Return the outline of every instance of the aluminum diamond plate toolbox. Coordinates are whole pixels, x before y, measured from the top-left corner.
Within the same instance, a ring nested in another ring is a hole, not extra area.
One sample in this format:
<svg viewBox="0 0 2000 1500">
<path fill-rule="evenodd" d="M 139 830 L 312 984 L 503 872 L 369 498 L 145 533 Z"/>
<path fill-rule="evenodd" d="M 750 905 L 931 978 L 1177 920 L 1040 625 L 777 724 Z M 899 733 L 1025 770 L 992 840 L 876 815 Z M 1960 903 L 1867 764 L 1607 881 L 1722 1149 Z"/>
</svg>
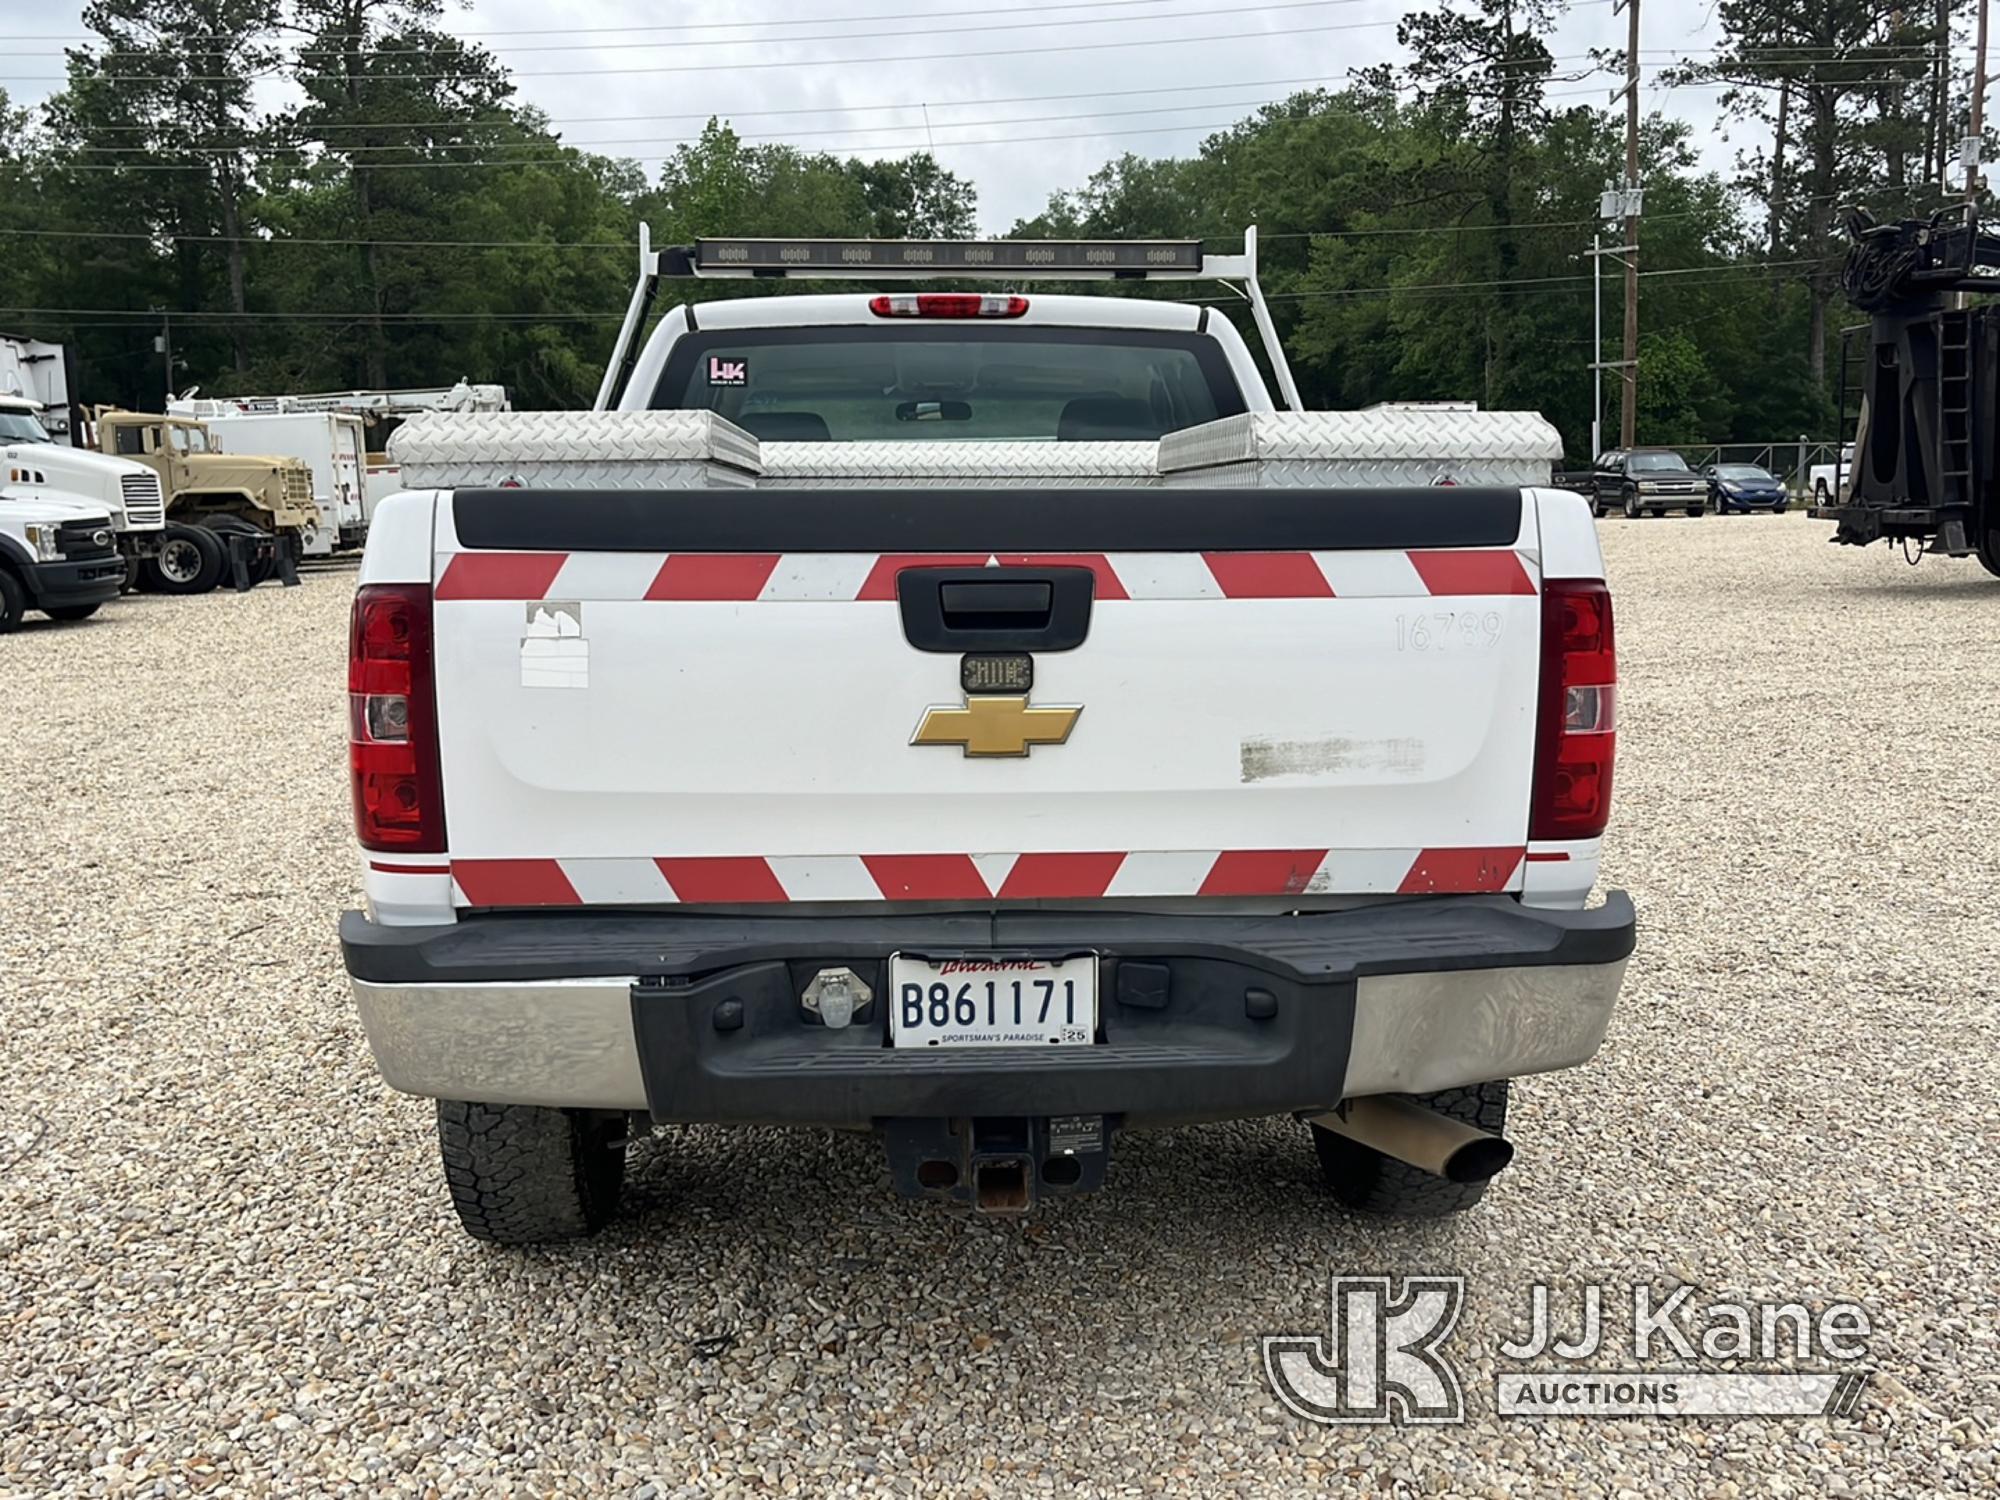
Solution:
<svg viewBox="0 0 2000 1500">
<path fill-rule="evenodd" d="M 954 488 L 1030 488 L 1084 485 L 1098 487 L 1158 485 L 1155 442 L 1088 442 L 896 441 L 888 442 L 766 443 L 761 449 L 763 485 L 809 488 L 905 487 Z"/>
<path fill-rule="evenodd" d="M 402 465 L 401 482 L 407 488 L 488 487 L 513 482 L 536 488 L 660 489 L 754 486 L 762 466 L 755 437 L 708 411 L 611 412 L 531 411 L 488 413 L 424 413 L 409 418 L 389 439 L 389 457 Z"/>
<path fill-rule="evenodd" d="M 1166 435 L 1159 443 L 1158 467 L 1169 486 L 1330 487 L 1431 484 L 1448 481 L 1463 484 L 1546 485 L 1562 452 L 1560 435 L 1539 413 L 1385 408 L 1356 411 L 1305 413 L 1248 413 Z"/>
</svg>

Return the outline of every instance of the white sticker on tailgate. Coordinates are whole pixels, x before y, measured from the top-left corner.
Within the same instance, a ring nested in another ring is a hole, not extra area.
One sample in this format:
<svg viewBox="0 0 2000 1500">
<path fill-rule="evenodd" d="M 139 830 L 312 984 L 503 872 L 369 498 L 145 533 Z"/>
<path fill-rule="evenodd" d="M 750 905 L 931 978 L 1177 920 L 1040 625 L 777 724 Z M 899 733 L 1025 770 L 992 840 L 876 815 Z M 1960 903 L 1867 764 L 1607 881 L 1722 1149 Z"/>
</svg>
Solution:
<svg viewBox="0 0 2000 1500">
<path fill-rule="evenodd" d="M 582 634 L 580 601 L 543 601 L 526 604 L 526 632 L 521 641 L 521 685 L 525 688 L 588 688 L 589 644 Z"/>
</svg>

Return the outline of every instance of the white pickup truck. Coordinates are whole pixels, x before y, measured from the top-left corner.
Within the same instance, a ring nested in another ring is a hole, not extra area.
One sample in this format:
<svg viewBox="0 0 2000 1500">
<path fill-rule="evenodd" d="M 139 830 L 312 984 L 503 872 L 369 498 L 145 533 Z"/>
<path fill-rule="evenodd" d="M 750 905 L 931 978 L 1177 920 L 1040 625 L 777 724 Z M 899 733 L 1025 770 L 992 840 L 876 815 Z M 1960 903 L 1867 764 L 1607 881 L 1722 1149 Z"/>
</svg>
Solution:
<svg viewBox="0 0 2000 1500">
<path fill-rule="evenodd" d="M 141 539 L 156 542 L 164 522 L 158 480 L 140 466 L 56 443 L 41 423 L 42 406 L 29 398 L 0 393 L 0 634 L 16 629 L 28 609 L 36 609 L 59 621 L 81 621 L 118 596 L 128 576 L 128 561 L 119 554 Z"/>
<path fill-rule="evenodd" d="M 1810 466 L 1807 476 L 1807 484 L 1815 508 L 1831 507 L 1837 503 L 1844 503 L 1850 491 L 1854 477 L 1854 447 L 1851 443 L 1842 446 L 1837 461 L 1817 463 Z"/>
<path fill-rule="evenodd" d="M 412 418 L 393 445 L 410 486 L 377 510 L 354 603 L 350 676 L 352 778 L 367 908 L 342 918 L 344 958 L 377 1064 L 392 1087 L 436 1099 L 445 1177 L 463 1225 L 478 1238 L 524 1243 L 592 1232 L 614 1212 L 628 1141 L 662 1123 L 790 1124 L 875 1131 L 897 1190 L 1004 1214 L 1100 1185 L 1121 1130 L 1268 1115 L 1306 1121 L 1334 1196 L 1358 1210 L 1433 1215 L 1469 1206 L 1512 1153 L 1502 1135 L 1510 1078 L 1584 1063 L 1599 1048 L 1635 936 L 1623 893 L 1588 907 L 1610 805 L 1616 675 L 1610 599 L 1587 501 L 1546 483 L 1558 439 L 1536 416 L 1444 410 L 1278 413 L 1231 323 L 1189 303 L 996 293 L 767 297 L 673 308 L 633 351 L 660 264 L 652 253 L 598 412 Z M 666 257 L 682 273 L 854 276 L 859 249 L 934 276 L 1246 275 L 1242 263 L 1178 245 L 885 245 L 713 240 Z"/>
</svg>

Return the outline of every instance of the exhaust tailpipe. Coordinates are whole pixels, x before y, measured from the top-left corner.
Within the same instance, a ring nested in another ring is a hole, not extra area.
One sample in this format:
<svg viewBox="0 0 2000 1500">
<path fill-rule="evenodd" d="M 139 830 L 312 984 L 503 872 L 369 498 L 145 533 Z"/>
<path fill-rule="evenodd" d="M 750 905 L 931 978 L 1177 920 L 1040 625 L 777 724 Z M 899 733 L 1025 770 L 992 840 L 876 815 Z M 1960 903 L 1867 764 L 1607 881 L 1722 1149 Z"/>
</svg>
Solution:
<svg viewBox="0 0 2000 1500">
<path fill-rule="evenodd" d="M 1378 1095 L 1348 1100 L 1337 1110 L 1309 1117 L 1309 1122 L 1335 1132 L 1392 1157 L 1456 1183 L 1468 1184 L 1486 1181 L 1507 1166 L 1513 1157 L 1513 1146 L 1503 1138 L 1424 1107 L 1402 1096 Z"/>
</svg>

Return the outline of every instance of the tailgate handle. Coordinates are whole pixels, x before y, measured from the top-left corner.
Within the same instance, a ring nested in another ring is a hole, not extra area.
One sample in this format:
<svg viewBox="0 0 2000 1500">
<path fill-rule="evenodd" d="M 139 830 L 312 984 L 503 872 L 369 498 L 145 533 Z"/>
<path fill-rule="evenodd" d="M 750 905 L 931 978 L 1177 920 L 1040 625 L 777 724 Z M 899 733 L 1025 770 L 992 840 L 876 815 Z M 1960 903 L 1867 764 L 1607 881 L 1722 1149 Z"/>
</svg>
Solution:
<svg viewBox="0 0 2000 1500">
<path fill-rule="evenodd" d="M 973 651 L 1062 651 L 1081 644 L 1088 632 L 1095 582 L 1093 570 L 1080 566 L 1002 567 L 916 567 L 903 569 L 895 579 L 905 639 L 918 650 L 957 653 Z"/>
<path fill-rule="evenodd" d="M 942 615 L 947 629 L 965 629 L 996 624 L 1007 628 L 1046 623 L 1053 605 L 1054 586 L 1046 581 L 980 581 L 972 582 L 944 582 L 939 587 Z"/>
</svg>

